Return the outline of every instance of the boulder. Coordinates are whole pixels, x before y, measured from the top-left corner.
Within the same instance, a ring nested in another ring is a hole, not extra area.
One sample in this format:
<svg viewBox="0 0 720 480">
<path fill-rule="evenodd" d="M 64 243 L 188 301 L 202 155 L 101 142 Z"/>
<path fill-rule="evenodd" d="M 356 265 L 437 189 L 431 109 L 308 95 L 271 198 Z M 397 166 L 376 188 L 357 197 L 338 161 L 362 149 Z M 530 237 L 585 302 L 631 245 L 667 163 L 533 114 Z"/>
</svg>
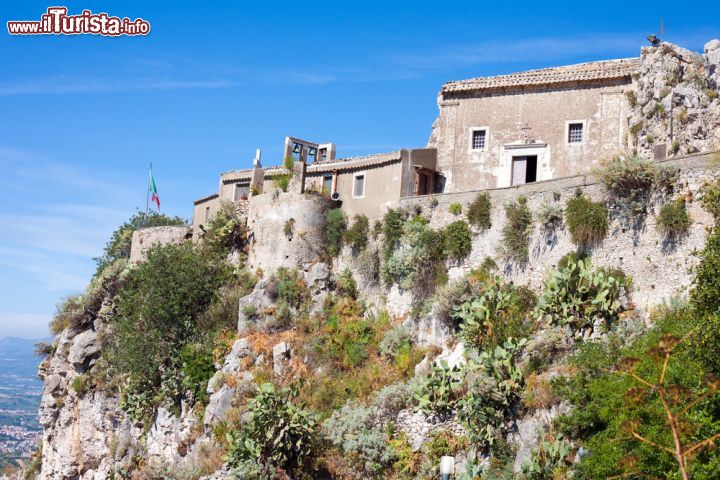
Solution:
<svg viewBox="0 0 720 480">
<path fill-rule="evenodd" d="M 88 330 L 75 337 L 68 353 L 68 360 L 77 371 L 84 371 L 93 364 L 100 350 L 97 338 L 97 333 L 92 330 Z"/>
<path fill-rule="evenodd" d="M 225 420 L 227 412 L 232 406 L 232 402 L 236 393 L 236 389 L 227 385 L 223 385 L 218 391 L 212 394 L 206 407 L 203 422 L 206 425 L 212 425 Z"/>
<path fill-rule="evenodd" d="M 245 337 L 235 341 L 231 350 L 225 359 L 225 362 L 222 368 L 222 371 L 228 373 L 236 373 L 245 369 L 245 365 L 243 361 L 246 358 L 250 358 L 249 363 L 253 363 L 255 359 L 253 350 L 247 337 Z"/>
<path fill-rule="evenodd" d="M 265 292 L 266 281 L 261 281 L 256 285 L 254 290 L 249 294 L 239 299 L 238 330 L 240 332 L 246 331 L 247 327 L 255 322 L 254 314 L 248 313 L 252 311 L 258 312 L 268 307 L 274 303 L 272 299 Z"/>
<path fill-rule="evenodd" d="M 327 288 L 330 277 L 330 271 L 327 264 L 323 263 L 315 263 L 310 267 L 305 275 L 305 282 L 312 293 L 317 293 Z"/>
<path fill-rule="evenodd" d="M 282 342 L 277 344 L 273 347 L 273 369 L 276 375 L 281 375 L 285 372 L 291 358 L 291 352 L 290 345 L 286 342 Z"/>
</svg>

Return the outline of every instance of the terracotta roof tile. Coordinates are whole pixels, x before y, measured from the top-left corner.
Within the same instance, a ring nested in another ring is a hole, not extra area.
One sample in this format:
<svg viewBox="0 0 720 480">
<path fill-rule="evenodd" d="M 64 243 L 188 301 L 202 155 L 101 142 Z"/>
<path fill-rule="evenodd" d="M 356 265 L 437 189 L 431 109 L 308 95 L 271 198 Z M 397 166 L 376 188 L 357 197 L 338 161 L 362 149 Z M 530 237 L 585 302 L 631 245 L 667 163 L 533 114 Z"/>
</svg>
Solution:
<svg viewBox="0 0 720 480">
<path fill-rule="evenodd" d="M 391 152 L 362 156 L 343 158 L 308 164 L 307 171 L 308 173 L 357 168 L 376 165 L 398 161 L 402 159 L 402 151 L 398 150 Z"/>
<path fill-rule="evenodd" d="M 532 70 L 505 75 L 486 77 L 480 77 L 464 80 L 447 82 L 442 88 L 442 93 L 499 89 L 529 86 L 535 86 L 625 78 L 637 71 L 640 62 L 639 58 L 622 59 L 590 62 L 573 65 Z"/>
</svg>

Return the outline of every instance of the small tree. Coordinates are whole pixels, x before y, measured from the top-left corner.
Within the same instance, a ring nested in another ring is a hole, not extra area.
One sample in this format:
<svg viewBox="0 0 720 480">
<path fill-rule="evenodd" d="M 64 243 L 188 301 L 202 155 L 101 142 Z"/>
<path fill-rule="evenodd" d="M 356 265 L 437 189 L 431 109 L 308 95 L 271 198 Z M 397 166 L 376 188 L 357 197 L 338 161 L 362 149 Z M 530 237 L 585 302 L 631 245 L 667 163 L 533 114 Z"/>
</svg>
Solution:
<svg viewBox="0 0 720 480">
<path fill-rule="evenodd" d="M 347 219 L 344 212 L 339 207 L 328 211 L 326 215 L 326 228 L 325 232 L 328 245 L 328 252 L 333 256 L 338 255 L 342 248 L 343 240 L 347 227 Z"/>
<path fill-rule="evenodd" d="M 705 389 L 698 391 L 692 391 L 681 385 L 667 383 L 666 376 L 671 357 L 676 348 L 686 340 L 693 332 L 682 338 L 669 334 L 662 337 L 656 346 L 647 352 L 661 364 L 660 373 L 656 379 L 641 376 L 636 370 L 639 360 L 635 358 L 625 358 L 620 365 L 620 371 L 633 379 L 638 384 L 627 390 L 626 401 L 633 405 L 643 405 L 649 402 L 659 402 L 665 415 L 667 425 L 672 437 L 672 446 L 663 445 L 642 433 L 643 421 L 639 419 L 628 420 L 623 427 L 631 437 L 652 447 L 672 455 L 677 463 L 683 480 L 690 479 L 688 464 L 702 450 L 715 446 L 715 441 L 720 438 L 720 433 L 716 433 L 701 440 L 692 442 L 689 438 L 697 429 L 690 414 L 692 409 L 715 395 L 720 388 L 720 379 L 711 375 L 705 379 Z M 610 478 L 626 478 L 626 474 Z"/>
</svg>

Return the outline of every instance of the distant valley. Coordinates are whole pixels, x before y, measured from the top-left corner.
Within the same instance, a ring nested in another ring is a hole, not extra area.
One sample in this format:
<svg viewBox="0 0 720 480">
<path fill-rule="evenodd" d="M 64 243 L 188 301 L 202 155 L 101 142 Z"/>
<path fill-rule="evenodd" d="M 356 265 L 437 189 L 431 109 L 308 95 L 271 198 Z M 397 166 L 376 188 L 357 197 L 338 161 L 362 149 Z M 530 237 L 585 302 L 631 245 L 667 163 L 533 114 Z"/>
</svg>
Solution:
<svg viewBox="0 0 720 480">
<path fill-rule="evenodd" d="M 11 337 L 0 338 L 0 471 L 8 465 L 15 465 L 19 459 L 26 458 L 39 441 L 41 429 L 38 423 L 37 415 L 42 389 L 42 383 L 37 377 L 37 367 L 40 360 L 34 353 L 34 346 L 39 340 L 30 340 Z"/>
</svg>

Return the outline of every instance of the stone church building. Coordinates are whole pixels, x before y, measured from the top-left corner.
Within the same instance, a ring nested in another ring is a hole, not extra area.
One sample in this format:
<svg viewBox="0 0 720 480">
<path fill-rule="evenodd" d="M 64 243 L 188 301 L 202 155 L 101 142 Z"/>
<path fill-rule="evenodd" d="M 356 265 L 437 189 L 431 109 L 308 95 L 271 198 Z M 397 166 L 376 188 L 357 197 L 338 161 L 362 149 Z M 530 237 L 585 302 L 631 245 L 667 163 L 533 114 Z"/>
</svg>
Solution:
<svg viewBox="0 0 720 480">
<path fill-rule="evenodd" d="M 283 166 L 262 167 L 258 151 L 252 168 L 221 173 L 218 192 L 195 201 L 193 226 L 196 236 L 224 200 L 233 203 L 241 214 L 247 211 L 248 198 L 274 191 L 284 184 L 294 193 L 316 193 L 330 198 L 350 216 L 360 213 L 375 219 L 407 197 L 502 188 L 590 172 L 619 153 L 634 151 L 659 161 L 673 155 L 713 150 L 720 146 L 720 103 L 718 99 L 720 60 L 720 41 L 715 40 L 706 44 L 704 56 L 667 43 L 642 48 L 640 57 L 599 61 L 449 82 L 443 85 L 437 99 L 439 114 L 433 125 L 428 145 L 424 148 L 406 149 L 357 157 L 337 158 L 334 143 L 319 143 L 286 136 L 282 158 L 277 160 L 293 159 L 291 170 Z"/>
<path fill-rule="evenodd" d="M 445 178 L 445 192 L 452 192 L 503 187 L 587 172 L 604 160 L 625 149 L 629 107 L 626 93 L 632 86 L 632 76 L 639 66 L 639 58 L 584 63 L 576 65 L 528 71 L 514 74 L 449 82 L 444 84 L 438 97 L 439 115 L 433 126 L 429 146 L 437 149 L 437 169 Z"/>
</svg>

